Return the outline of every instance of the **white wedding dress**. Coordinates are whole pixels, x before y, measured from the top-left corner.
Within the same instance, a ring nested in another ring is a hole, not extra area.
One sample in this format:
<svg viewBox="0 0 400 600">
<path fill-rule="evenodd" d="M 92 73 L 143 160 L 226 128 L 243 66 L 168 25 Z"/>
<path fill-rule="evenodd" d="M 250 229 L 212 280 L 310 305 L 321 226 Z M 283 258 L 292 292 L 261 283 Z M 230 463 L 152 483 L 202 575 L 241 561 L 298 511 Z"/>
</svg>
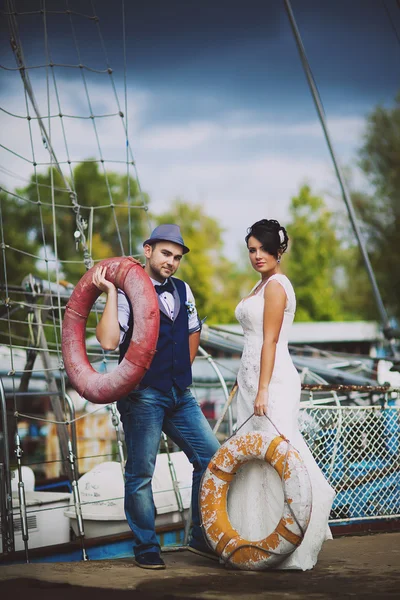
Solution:
<svg viewBox="0 0 400 600">
<path fill-rule="evenodd" d="M 275 363 L 269 389 L 267 413 L 274 425 L 292 444 L 299 452 L 308 470 L 312 487 L 312 510 L 311 519 L 303 541 L 295 551 L 275 568 L 306 570 L 311 569 L 316 563 L 319 552 L 324 541 L 332 538 L 328 523 L 329 516 L 335 493 L 320 470 L 300 432 L 298 425 L 299 407 L 301 387 L 299 375 L 294 366 L 288 350 L 288 336 L 294 317 L 296 305 L 295 293 L 289 279 L 281 274 L 275 274 L 253 295 L 241 301 L 236 309 L 236 317 L 242 326 L 244 334 L 244 348 L 238 374 L 237 421 L 238 428 L 253 414 L 259 379 L 261 350 L 263 342 L 264 287 L 272 280 L 279 281 L 286 293 L 287 300 L 283 321 L 276 349 Z M 261 540 L 274 531 L 282 515 L 283 503 L 282 483 L 278 475 L 271 466 L 260 461 L 251 461 L 240 469 L 230 487 L 228 498 L 228 512 L 231 523 L 243 538 L 253 541 Z M 254 416 L 238 431 L 238 435 L 251 431 L 270 431 L 276 435 L 276 430 L 266 417 Z"/>
</svg>

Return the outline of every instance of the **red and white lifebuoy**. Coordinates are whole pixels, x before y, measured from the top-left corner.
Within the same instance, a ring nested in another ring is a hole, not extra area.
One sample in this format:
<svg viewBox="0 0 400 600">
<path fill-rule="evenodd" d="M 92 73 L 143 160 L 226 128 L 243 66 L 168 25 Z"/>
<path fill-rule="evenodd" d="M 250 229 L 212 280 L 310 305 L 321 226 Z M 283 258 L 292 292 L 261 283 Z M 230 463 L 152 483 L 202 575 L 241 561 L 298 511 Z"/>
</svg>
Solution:
<svg viewBox="0 0 400 600">
<path fill-rule="evenodd" d="M 301 543 L 310 520 L 312 505 L 312 493 L 310 480 L 305 466 L 298 453 L 283 436 L 269 434 L 265 432 L 252 432 L 233 437 L 218 450 L 212 459 L 203 477 L 200 493 L 200 507 L 203 529 L 210 545 L 224 563 L 241 570 L 264 570 L 275 566 L 290 555 Z M 247 461 L 256 459 L 263 460 L 270 464 L 280 476 L 284 487 L 284 504 L 281 518 L 275 530 L 264 539 L 255 541 L 243 539 L 230 523 L 227 508 L 227 499 L 229 486 L 240 466 Z"/>
<path fill-rule="evenodd" d="M 100 261 L 81 278 L 74 290 L 66 307 L 62 330 L 62 351 L 65 369 L 72 386 L 82 396 L 95 404 L 104 404 L 116 401 L 126 395 L 140 382 L 150 365 L 156 349 L 159 331 L 159 310 L 157 297 L 150 279 L 141 266 L 129 257 L 118 257 Z M 85 339 L 85 328 L 87 319 L 94 303 L 101 292 L 92 282 L 94 269 L 100 266 L 107 266 L 106 278 L 116 286 L 125 292 L 131 303 L 134 320 L 134 327 L 131 341 L 124 358 L 115 370 L 109 373 L 99 373 L 93 369 L 87 357 Z"/>
</svg>

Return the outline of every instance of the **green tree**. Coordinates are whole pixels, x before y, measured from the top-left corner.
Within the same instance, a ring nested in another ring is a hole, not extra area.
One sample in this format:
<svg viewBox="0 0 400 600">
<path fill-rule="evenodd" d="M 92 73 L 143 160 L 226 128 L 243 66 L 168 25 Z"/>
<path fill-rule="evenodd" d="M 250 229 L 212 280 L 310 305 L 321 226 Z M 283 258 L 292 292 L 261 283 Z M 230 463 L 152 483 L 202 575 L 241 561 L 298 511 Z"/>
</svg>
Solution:
<svg viewBox="0 0 400 600">
<path fill-rule="evenodd" d="M 399 242 L 400 220 L 400 93 L 391 108 L 378 107 L 368 116 L 364 141 L 360 151 L 360 165 L 367 177 L 374 191 L 371 195 L 358 192 L 353 193 L 353 201 L 357 214 L 362 222 L 371 261 L 384 303 L 390 315 L 400 318 L 400 246 Z M 365 310 L 373 317 L 378 316 L 372 297 L 370 284 L 366 291 Z M 356 264 L 359 269 L 365 270 L 359 255 Z"/>
<path fill-rule="evenodd" d="M 1 341 L 6 342 L 12 337 L 14 342 L 23 344 L 31 337 L 31 331 L 27 324 L 28 307 L 21 303 L 42 302 L 40 298 L 30 299 L 12 286 L 20 287 L 23 280 L 28 274 L 55 281 L 55 247 L 60 263 L 59 274 L 76 284 L 85 271 L 81 244 L 77 244 L 74 235 L 77 229 L 75 214 L 68 191 L 60 174 L 55 170 L 31 177 L 31 181 L 25 188 L 17 190 L 15 195 L 0 192 L 2 257 L 0 261 L 1 293 L 2 305 L 0 311 L 2 318 L 0 325 Z M 115 255 L 128 254 L 131 246 L 134 255 L 138 251 L 137 246 L 147 231 L 145 211 L 139 209 L 143 204 L 136 181 L 112 172 L 100 173 L 98 166 L 95 162 L 84 162 L 76 166 L 69 184 L 75 191 L 81 214 L 87 226 L 85 233 L 92 258 L 96 261 Z M 49 342 L 54 341 L 54 331 L 51 324 L 45 323 L 46 335 Z M 130 194 L 132 210 L 128 208 L 128 186 Z M 92 327 L 95 321 L 93 314 L 88 322 Z M 8 314 L 12 322 L 7 322 Z"/>
<path fill-rule="evenodd" d="M 351 226 L 347 213 L 340 213 L 336 222 L 338 235 L 342 242 L 342 249 L 340 253 L 340 265 L 338 268 L 340 275 L 337 291 L 343 310 L 345 320 L 379 320 L 379 313 L 376 304 L 367 272 L 355 234 Z M 353 204 L 357 212 L 360 206 L 364 201 L 364 194 L 356 192 L 351 193 Z M 365 236 L 365 230 L 363 226 L 363 233 Z"/>
<path fill-rule="evenodd" d="M 200 318 L 207 316 L 207 324 L 221 324 L 235 322 L 234 310 L 241 297 L 249 290 L 251 278 L 248 274 L 250 269 L 243 270 L 235 265 L 223 256 L 223 230 L 215 219 L 205 214 L 201 205 L 193 205 L 181 200 L 176 200 L 169 211 L 155 217 L 158 224 L 167 223 L 176 223 L 180 225 L 183 237 L 190 250 L 189 254 L 184 256 L 177 276 L 188 282 L 194 294 Z"/>
<path fill-rule="evenodd" d="M 26 320 L 27 310 L 24 305 L 28 300 L 26 296 L 21 294 L 21 283 L 26 275 L 34 272 L 40 250 L 39 245 L 32 235 L 26 234 L 29 230 L 30 218 L 27 204 L 12 195 L 0 191 L 0 238 L 2 246 L 0 261 L 0 343 L 5 344 L 14 343 L 18 345 L 26 343 L 30 334 L 28 327 L 23 324 Z"/>
<path fill-rule="evenodd" d="M 29 231 L 30 213 L 26 203 L 0 190 L 0 219 L 2 250 L 0 273 L 2 289 L 4 291 L 5 284 L 12 285 L 20 285 L 23 279 L 26 275 L 34 270 L 37 259 L 34 257 L 39 255 L 39 245 L 35 237 L 26 233 Z"/>
<path fill-rule="evenodd" d="M 335 290 L 337 284 L 335 280 L 336 270 L 340 253 L 340 243 L 336 236 L 333 224 L 332 214 L 328 211 L 322 198 L 312 194 L 309 186 L 305 185 L 300 188 L 299 195 L 292 198 L 290 208 L 291 221 L 287 228 L 290 241 L 288 256 L 283 261 L 284 268 L 296 291 L 297 301 L 296 320 L 301 321 L 325 321 L 340 320 L 344 317 L 341 309 L 339 296 Z"/>
<path fill-rule="evenodd" d="M 129 253 L 129 239 L 132 243 L 132 251 L 136 254 L 138 242 L 143 238 L 146 227 L 145 211 L 139 209 L 143 203 L 139 193 L 137 182 L 130 177 L 129 184 L 132 210 L 128 210 L 128 177 L 111 172 L 101 173 L 96 162 L 82 162 L 75 167 L 70 184 L 75 191 L 77 200 L 80 206 L 80 213 L 87 227 L 85 234 L 93 261 Z M 56 240 L 58 257 L 61 262 L 63 274 L 74 283 L 84 274 L 82 245 L 73 237 L 77 229 L 76 217 L 69 194 L 59 173 L 55 170 L 37 176 L 37 181 L 33 176 L 29 185 L 23 189 L 18 190 L 18 195 L 26 199 L 26 211 L 29 216 L 28 236 L 38 244 L 54 253 Z M 55 206 L 53 212 L 52 201 L 53 197 Z M 50 266 L 54 266 L 54 258 Z"/>
</svg>

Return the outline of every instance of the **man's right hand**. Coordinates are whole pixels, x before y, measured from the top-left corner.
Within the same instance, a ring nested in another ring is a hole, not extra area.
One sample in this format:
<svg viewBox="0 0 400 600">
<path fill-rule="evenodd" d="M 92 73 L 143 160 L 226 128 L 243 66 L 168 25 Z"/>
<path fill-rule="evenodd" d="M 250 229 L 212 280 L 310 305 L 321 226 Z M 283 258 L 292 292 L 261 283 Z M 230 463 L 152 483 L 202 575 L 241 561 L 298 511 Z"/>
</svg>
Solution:
<svg viewBox="0 0 400 600">
<path fill-rule="evenodd" d="M 92 280 L 93 284 L 100 290 L 108 295 L 108 293 L 116 289 L 113 283 L 109 281 L 105 278 L 107 268 L 106 266 L 102 267 L 99 266 L 94 272 Z"/>
</svg>

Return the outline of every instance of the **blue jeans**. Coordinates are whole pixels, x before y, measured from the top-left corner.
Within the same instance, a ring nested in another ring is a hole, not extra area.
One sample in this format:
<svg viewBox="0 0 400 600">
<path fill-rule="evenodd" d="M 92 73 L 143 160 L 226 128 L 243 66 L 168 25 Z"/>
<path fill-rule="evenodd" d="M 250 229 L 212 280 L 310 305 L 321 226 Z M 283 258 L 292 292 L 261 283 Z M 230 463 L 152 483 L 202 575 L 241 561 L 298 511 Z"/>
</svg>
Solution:
<svg viewBox="0 0 400 600">
<path fill-rule="evenodd" d="M 199 502 L 199 488 L 202 476 L 211 458 L 218 449 L 219 444 L 190 389 L 183 391 L 174 386 L 169 392 L 165 393 L 150 387 L 130 393 L 128 397 L 118 401 L 117 405 L 123 425 L 127 452 L 127 459 L 125 471 L 125 512 L 130 527 L 134 535 L 134 552 L 136 557 L 146 552 L 159 551 L 160 547 L 155 532 L 155 508 L 151 486 L 162 430 L 183 450 L 193 466 L 192 501 L 192 538 L 194 542 L 205 543 L 200 525 Z"/>
</svg>

